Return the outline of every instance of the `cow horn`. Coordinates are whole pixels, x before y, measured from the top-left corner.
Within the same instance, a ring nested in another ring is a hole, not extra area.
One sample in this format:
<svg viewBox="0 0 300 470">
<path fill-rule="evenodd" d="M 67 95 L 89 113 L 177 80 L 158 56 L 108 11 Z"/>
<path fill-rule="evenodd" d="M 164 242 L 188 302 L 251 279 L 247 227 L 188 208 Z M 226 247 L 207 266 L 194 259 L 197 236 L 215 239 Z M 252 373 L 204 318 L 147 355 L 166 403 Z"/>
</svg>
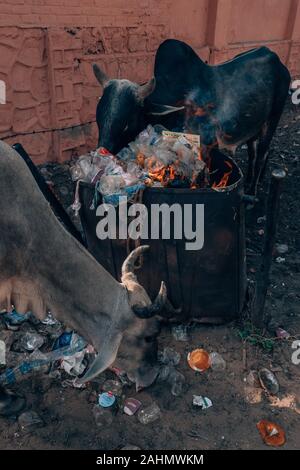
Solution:
<svg viewBox="0 0 300 470">
<path fill-rule="evenodd" d="M 151 107 L 149 111 L 148 110 L 148 114 L 156 116 L 162 116 L 171 114 L 177 112 L 182 111 L 186 108 L 184 106 L 178 107 L 166 105 L 155 103 L 151 103 Z"/>
<path fill-rule="evenodd" d="M 93 67 L 94 74 L 96 78 L 102 87 L 105 87 L 109 80 L 108 76 L 104 73 L 96 63 L 93 63 L 92 67 Z"/>
<path fill-rule="evenodd" d="M 166 285 L 162 280 L 159 292 L 154 302 L 148 305 L 144 306 L 137 305 L 133 305 L 132 308 L 135 314 L 140 318 L 146 319 L 156 315 L 166 307 L 167 311 L 174 314 L 180 313 L 181 309 L 176 310 L 168 299 L 167 294 L 167 290 Z M 143 245 L 138 247 L 130 253 L 124 262 L 122 266 L 122 281 L 125 285 L 128 284 L 128 279 L 130 279 L 131 285 L 135 287 L 141 288 L 134 273 L 136 260 L 146 251 L 150 248 L 148 245 Z"/>
<path fill-rule="evenodd" d="M 149 306 L 144 307 L 134 306 L 133 305 L 133 310 L 134 312 L 138 317 L 143 319 L 150 318 L 155 315 L 159 313 L 164 307 L 167 301 L 167 290 L 164 281 L 161 282 L 160 290 L 156 298 L 153 303 Z"/>
<path fill-rule="evenodd" d="M 122 277 L 127 274 L 134 274 L 135 267 L 135 263 L 136 261 L 142 254 L 150 249 L 150 245 L 142 245 L 133 250 L 128 256 L 125 260 L 122 266 Z"/>
<path fill-rule="evenodd" d="M 148 82 L 138 87 L 138 95 L 139 97 L 142 101 L 154 91 L 156 85 L 156 81 L 155 77 L 152 77 Z"/>
</svg>

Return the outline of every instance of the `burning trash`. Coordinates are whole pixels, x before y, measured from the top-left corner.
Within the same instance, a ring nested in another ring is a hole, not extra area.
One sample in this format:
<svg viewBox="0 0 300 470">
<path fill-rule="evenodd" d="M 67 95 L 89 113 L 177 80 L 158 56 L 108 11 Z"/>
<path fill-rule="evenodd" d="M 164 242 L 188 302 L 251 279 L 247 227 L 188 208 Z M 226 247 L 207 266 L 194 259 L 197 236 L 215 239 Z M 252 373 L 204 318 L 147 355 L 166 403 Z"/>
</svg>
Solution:
<svg viewBox="0 0 300 470">
<path fill-rule="evenodd" d="M 193 189 L 210 188 L 217 190 L 224 188 L 229 184 L 229 179 L 233 169 L 231 162 L 225 160 L 222 175 L 216 175 L 216 171 L 212 167 L 211 161 L 204 161 L 201 153 L 200 136 L 182 133 L 170 132 L 158 125 L 153 127 L 150 125 L 141 132 L 135 141 L 130 143 L 128 147 L 124 148 L 115 156 L 105 149 L 101 148 L 87 155 L 81 156 L 71 168 L 71 173 L 73 181 L 82 181 L 94 184 L 98 192 L 102 195 L 104 202 L 118 206 L 120 196 L 126 196 L 130 199 L 136 194 L 138 190 L 147 187 L 176 188 L 189 188 Z M 75 202 L 73 207 L 77 212 L 80 208 L 77 190 Z"/>
</svg>

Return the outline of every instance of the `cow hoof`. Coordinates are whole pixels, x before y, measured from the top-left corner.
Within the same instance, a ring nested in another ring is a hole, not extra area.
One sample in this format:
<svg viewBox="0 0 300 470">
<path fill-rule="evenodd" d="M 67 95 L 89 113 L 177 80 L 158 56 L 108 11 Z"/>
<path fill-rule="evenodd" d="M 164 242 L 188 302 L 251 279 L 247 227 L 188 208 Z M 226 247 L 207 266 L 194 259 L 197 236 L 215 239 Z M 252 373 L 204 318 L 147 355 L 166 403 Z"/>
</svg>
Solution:
<svg viewBox="0 0 300 470">
<path fill-rule="evenodd" d="M 26 405 L 26 401 L 25 398 L 21 397 L 10 392 L 6 392 L 5 390 L 1 389 L 0 392 L 0 416 L 5 417 L 15 416 L 19 414 L 24 409 Z"/>
</svg>

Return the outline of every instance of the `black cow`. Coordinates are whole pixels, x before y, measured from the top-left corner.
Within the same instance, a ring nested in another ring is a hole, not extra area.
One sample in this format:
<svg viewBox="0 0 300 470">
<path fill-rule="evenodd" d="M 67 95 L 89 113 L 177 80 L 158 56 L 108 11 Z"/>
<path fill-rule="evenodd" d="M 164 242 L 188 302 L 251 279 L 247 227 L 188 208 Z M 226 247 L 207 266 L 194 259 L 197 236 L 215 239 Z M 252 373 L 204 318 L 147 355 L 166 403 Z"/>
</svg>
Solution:
<svg viewBox="0 0 300 470">
<path fill-rule="evenodd" d="M 170 39 L 163 42 L 157 50 L 154 71 L 155 77 L 142 86 L 127 80 L 110 80 L 95 63 L 94 70 L 97 79 L 104 88 L 102 97 L 97 105 L 97 121 L 99 129 L 99 145 L 104 147 L 115 153 L 128 144 L 149 123 L 160 123 L 171 129 L 200 134 L 205 157 L 212 146 L 217 146 L 234 151 L 240 144 L 247 143 L 249 158 L 248 172 L 246 183 L 249 194 L 256 194 L 258 182 L 266 164 L 269 146 L 283 110 L 288 93 L 291 79 L 289 72 L 276 54 L 265 47 L 257 48 L 239 55 L 227 62 L 216 66 L 207 65 L 197 55 L 190 46 L 180 41 Z"/>
</svg>

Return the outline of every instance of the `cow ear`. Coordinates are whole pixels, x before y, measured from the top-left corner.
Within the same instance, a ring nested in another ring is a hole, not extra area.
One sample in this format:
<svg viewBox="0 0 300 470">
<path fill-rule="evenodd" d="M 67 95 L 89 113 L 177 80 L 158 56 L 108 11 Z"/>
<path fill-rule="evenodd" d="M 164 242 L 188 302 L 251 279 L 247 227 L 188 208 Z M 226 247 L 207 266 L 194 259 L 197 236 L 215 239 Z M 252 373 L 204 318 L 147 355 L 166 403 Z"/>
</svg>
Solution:
<svg viewBox="0 0 300 470">
<path fill-rule="evenodd" d="M 180 107 L 176 107 L 165 105 L 153 103 L 152 102 L 151 107 L 148 112 L 148 114 L 160 116 L 166 115 L 183 110 L 186 108 L 184 106 Z"/>
<path fill-rule="evenodd" d="M 102 87 L 105 87 L 109 80 L 108 76 L 102 71 L 98 65 L 94 63 L 93 66 L 94 75 Z"/>
<path fill-rule="evenodd" d="M 152 77 L 148 82 L 143 85 L 140 85 L 137 92 L 139 97 L 142 101 L 154 91 L 156 85 L 156 81 L 155 77 Z"/>
<path fill-rule="evenodd" d="M 90 381 L 97 376 L 102 372 L 112 365 L 116 358 L 121 341 L 123 336 L 120 332 L 112 336 L 108 334 L 102 344 L 98 354 L 96 358 L 92 364 L 83 377 L 77 380 L 78 383 L 84 383 Z"/>
</svg>

